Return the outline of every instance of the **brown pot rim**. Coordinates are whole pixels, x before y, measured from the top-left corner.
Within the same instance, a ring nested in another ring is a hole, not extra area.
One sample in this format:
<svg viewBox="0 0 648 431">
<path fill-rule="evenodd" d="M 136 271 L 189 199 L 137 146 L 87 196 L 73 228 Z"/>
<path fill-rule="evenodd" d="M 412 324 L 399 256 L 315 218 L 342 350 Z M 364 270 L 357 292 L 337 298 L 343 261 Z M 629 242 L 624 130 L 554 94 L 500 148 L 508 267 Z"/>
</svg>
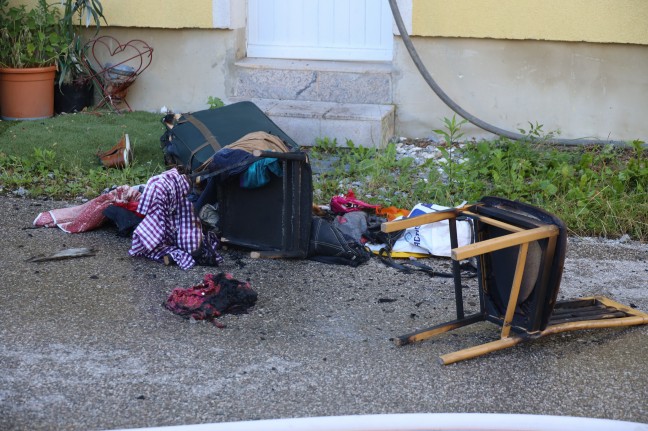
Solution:
<svg viewBox="0 0 648 431">
<path fill-rule="evenodd" d="M 4 73 L 23 74 L 43 72 L 49 72 L 54 71 L 58 68 L 54 65 L 50 66 L 39 67 L 17 68 L 8 68 L 0 67 L 0 72 Z"/>
</svg>

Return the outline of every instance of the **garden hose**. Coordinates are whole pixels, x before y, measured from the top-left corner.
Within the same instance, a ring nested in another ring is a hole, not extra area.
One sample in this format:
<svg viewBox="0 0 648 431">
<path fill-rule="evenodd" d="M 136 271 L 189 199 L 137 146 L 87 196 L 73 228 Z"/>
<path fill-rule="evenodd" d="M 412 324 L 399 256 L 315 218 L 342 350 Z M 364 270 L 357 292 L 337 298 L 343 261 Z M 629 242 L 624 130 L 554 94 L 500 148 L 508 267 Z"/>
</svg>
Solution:
<svg viewBox="0 0 648 431">
<path fill-rule="evenodd" d="M 520 141 L 526 141 L 532 139 L 528 136 L 502 129 L 484 121 L 467 112 L 447 95 L 440 87 L 433 78 L 421 60 L 408 34 L 404 24 L 397 4 L 397 0 L 389 0 L 392 13 L 401 37 L 408 52 L 418 70 L 426 82 L 440 99 L 452 110 L 472 124 L 484 130 L 499 136 Z M 575 145 L 605 145 L 609 144 L 622 147 L 629 146 L 627 142 L 623 141 L 596 139 L 566 139 L 550 138 L 543 142 L 550 144 L 570 146 Z"/>
</svg>

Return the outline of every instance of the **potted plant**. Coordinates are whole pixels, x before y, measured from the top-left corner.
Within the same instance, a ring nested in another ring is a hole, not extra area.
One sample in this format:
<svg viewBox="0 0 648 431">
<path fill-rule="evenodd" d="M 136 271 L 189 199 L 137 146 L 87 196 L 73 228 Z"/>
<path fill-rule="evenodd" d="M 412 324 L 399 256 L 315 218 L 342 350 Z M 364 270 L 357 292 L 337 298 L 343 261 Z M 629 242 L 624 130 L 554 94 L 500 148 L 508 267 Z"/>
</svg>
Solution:
<svg viewBox="0 0 648 431">
<path fill-rule="evenodd" d="M 42 119 L 53 116 L 54 94 L 53 87 L 56 69 L 56 62 L 64 48 L 60 35 L 60 14 L 58 9 L 47 4 L 46 0 L 39 0 L 36 6 L 28 10 L 25 5 L 8 7 L 8 0 L 0 0 L 0 118 L 7 120 Z"/>
<path fill-rule="evenodd" d="M 91 104 L 93 92 L 91 73 L 88 69 L 84 60 L 85 52 L 85 42 L 81 34 L 83 27 L 89 28 L 93 23 L 94 35 L 99 32 L 102 20 L 106 22 L 100 0 L 60 0 L 63 7 L 63 16 L 61 21 L 63 37 L 66 45 L 66 49 L 61 54 L 58 60 L 57 88 L 55 94 L 55 109 L 57 113 L 79 111 Z"/>
</svg>

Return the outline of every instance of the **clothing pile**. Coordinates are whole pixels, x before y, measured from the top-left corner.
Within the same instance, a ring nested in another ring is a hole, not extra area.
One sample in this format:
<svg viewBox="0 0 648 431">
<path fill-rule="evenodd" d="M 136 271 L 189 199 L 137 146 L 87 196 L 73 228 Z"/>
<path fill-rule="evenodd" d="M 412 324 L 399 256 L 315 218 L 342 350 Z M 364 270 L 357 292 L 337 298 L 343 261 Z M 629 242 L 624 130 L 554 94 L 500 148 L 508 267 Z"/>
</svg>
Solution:
<svg viewBox="0 0 648 431">
<path fill-rule="evenodd" d="M 320 207 L 320 214 L 313 219 L 309 254 L 310 258 L 321 262 L 357 266 L 367 261 L 372 254 L 391 257 L 414 258 L 434 256 L 449 257 L 451 252 L 448 220 L 422 225 L 391 233 L 381 232 L 382 223 L 406 217 L 413 217 L 423 214 L 446 210 L 450 208 L 432 204 L 417 204 L 411 211 L 392 207 L 383 208 L 379 205 L 371 205 L 357 198 L 351 189 L 345 194 L 332 197 L 328 207 Z M 470 220 L 465 218 L 457 220 L 458 246 L 466 245 L 473 242 L 473 228 Z"/>
<path fill-rule="evenodd" d="M 137 211 L 145 217 L 134 231 L 132 238 L 132 245 L 128 253 L 132 256 L 141 256 L 158 261 L 164 261 L 170 258 L 181 268 L 185 270 L 192 268 L 196 263 L 207 265 L 217 265 L 223 262 L 222 256 L 218 253 L 219 241 L 215 234 L 211 232 L 203 233 L 202 225 L 194 212 L 193 205 L 187 198 L 191 185 L 187 176 L 179 173 L 177 169 L 173 168 L 149 179 L 140 200 Z"/>
<path fill-rule="evenodd" d="M 202 208 L 206 205 L 213 205 L 218 201 L 217 190 L 218 183 L 224 181 L 232 176 L 239 175 L 239 186 L 246 189 L 259 188 L 266 185 L 270 180 L 272 174 L 280 178 L 283 174 L 282 169 L 278 160 L 272 157 L 258 157 L 254 155 L 254 151 L 268 151 L 284 153 L 290 150 L 280 138 L 265 132 L 254 132 L 248 134 L 231 144 L 226 146 L 214 153 L 201 167 L 197 169 L 195 182 L 200 183 L 206 181 L 206 185 L 195 198 L 194 207 L 196 213 L 203 217 Z"/>
<path fill-rule="evenodd" d="M 211 321 L 225 313 L 234 314 L 242 314 L 255 305 L 258 296 L 248 282 L 242 282 L 233 278 L 231 274 L 220 273 L 216 274 L 206 274 L 203 281 L 197 285 L 187 288 L 175 287 L 163 305 L 166 309 L 186 319 L 205 320 Z"/>
<path fill-rule="evenodd" d="M 149 179 L 143 188 L 125 185 L 117 187 L 81 205 L 41 212 L 34 221 L 32 225 L 42 227 L 57 227 L 68 233 L 82 233 L 102 227 L 109 219 L 118 226 L 118 236 L 132 236 L 131 249 L 127 252 L 132 256 L 139 256 L 162 262 L 175 262 L 181 268 L 187 270 L 197 264 L 209 266 L 216 266 L 224 261 L 218 250 L 220 243 L 215 233 L 203 228 L 199 219 L 194 213 L 193 204 L 186 198 L 192 186 L 187 176 L 181 174 L 175 169 L 171 169 Z"/>
</svg>

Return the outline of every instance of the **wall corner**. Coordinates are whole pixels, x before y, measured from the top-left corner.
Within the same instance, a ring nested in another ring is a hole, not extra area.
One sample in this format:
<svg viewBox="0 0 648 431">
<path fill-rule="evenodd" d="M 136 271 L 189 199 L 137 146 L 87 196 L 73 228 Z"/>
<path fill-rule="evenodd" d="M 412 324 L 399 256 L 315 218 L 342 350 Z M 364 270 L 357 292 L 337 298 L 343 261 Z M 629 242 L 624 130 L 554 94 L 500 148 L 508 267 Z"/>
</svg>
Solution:
<svg viewBox="0 0 648 431">
<path fill-rule="evenodd" d="M 245 27 L 247 7 L 247 1 L 235 0 L 212 0 L 212 14 L 213 28 L 226 29 L 235 29 Z"/>
<path fill-rule="evenodd" d="M 408 34 L 412 35 L 413 23 L 413 17 L 412 13 L 413 7 L 413 0 L 396 0 L 402 19 Z M 394 35 L 400 35 L 399 31 L 394 21 L 393 22 L 392 29 Z"/>
</svg>

